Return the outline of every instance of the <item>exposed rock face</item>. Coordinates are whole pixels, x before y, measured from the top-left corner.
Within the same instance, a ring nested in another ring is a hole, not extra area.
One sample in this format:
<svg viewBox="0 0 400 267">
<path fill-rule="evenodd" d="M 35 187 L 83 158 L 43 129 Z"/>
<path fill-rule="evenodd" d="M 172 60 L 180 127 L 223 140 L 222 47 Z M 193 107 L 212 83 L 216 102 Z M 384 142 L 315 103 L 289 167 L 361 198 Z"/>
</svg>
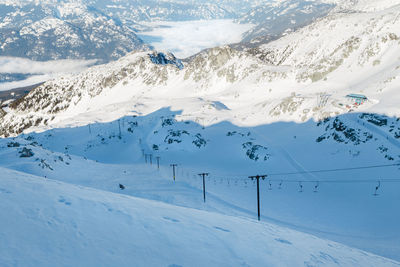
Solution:
<svg viewBox="0 0 400 267">
<path fill-rule="evenodd" d="M 259 67 L 259 61 L 255 58 L 251 57 L 247 52 L 240 52 L 227 46 L 223 47 L 218 47 L 206 50 L 200 53 L 191 59 L 190 64 L 187 64 L 185 71 L 185 79 L 192 79 L 197 82 L 204 81 L 209 87 L 209 81 L 211 81 L 216 74 L 219 79 L 231 83 L 239 81 L 247 77 L 251 73 L 255 72 Z"/>
<path fill-rule="evenodd" d="M 20 157 L 23 158 L 33 157 L 34 155 L 33 151 L 31 150 L 33 149 L 29 149 L 25 147 L 20 151 L 19 150 Z"/>
<path fill-rule="evenodd" d="M 177 59 L 172 53 L 168 53 L 166 54 L 159 52 L 160 53 L 154 52 L 150 54 L 149 55 L 149 56 L 151 60 L 154 64 L 165 65 L 169 64 L 174 65 L 179 69 L 181 70 L 185 67 L 184 66 L 181 60 Z"/>
</svg>

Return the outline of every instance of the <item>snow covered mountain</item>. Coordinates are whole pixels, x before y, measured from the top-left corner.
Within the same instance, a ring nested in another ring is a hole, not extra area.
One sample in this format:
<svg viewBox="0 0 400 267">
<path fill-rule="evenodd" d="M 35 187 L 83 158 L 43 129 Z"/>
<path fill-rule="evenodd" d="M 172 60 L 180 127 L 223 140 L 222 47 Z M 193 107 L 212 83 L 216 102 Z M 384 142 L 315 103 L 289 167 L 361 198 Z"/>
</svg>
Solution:
<svg viewBox="0 0 400 267">
<path fill-rule="evenodd" d="M 151 45 L 143 42 L 136 34 L 140 32 L 147 31 L 158 27 L 150 22 L 163 21 L 207 20 L 220 19 L 238 19 L 252 8 L 265 5 L 269 2 L 264 0 L 230 1 L 217 1 L 213 0 L 201 1 L 180 1 L 176 0 L 162 1 L 143 0 L 131 1 L 112 1 L 90 0 L 68 1 L 14 1 L 2 0 L 0 4 L 0 56 L 28 58 L 32 60 L 43 61 L 62 59 L 95 59 L 100 63 L 110 62 L 134 50 L 147 50 Z M 32 73 L 0 73 L 0 83 L 6 83 L 5 88 L 10 88 L 35 84 L 49 79 L 48 75 L 34 77 Z M 288 19 L 283 17 L 277 23 L 289 24 Z M 267 11 L 279 9 L 279 5 L 267 5 L 272 7 Z M 257 21 L 253 19 L 252 23 L 260 24 L 261 20 Z M 260 31 L 251 37 L 265 33 Z M 261 8 L 261 12 L 265 11 Z"/>
<path fill-rule="evenodd" d="M 118 20 L 112 18 L 92 7 L 79 2 L 50 1 L 46 2 L 16 1 L 0 1 L 0 56 L 24 57 L 41 61 L 59 59 L 98 59 L 107 62 L 118 58 L 133 50 L 142 50 L 148 48 L 136 35 L 134 29 L 121 24 Z"/>
<path fill-rule="evenodd" d="M 243 42 L 251 42 L 252 47 L 256 44 L 265 43 L 278 38 L 312 22 L 317 18 L 325 16 L 336 5 L 318 1 L 290 0 L 292 1 L 272 1 L 256 7 L 238 20 L 241 23 L 251 23 L 257 25 L 244 35 Z"/>
<path fill-rule="evenodd" d="M 232 18 L 236 17 L 240 9 L 249 5 L 247 1 L 217 1 L 213 0 L 201 1 L 188 1 L 172 0 L 162 1 L 146 0 L 124 1 L 113 1 L 89 0 L 87 1 L 90 5 L 95 6 L 110 16 L 116 17 L 123 23 L 129 25 L 137 23 L 153 21 L 173 21 L 196 20 L 206 20 L 213 19 Z"/>
<path fill-rule="evenodd" d="M 253 6 L 259 4 L 260 1 L 181 1 L 174 0 L 166 1 L 139 0 L 133 1 L 112 1 L 90 0 L 68 1 L 55 1 L 51 0 L 34 2 L 21 0 L 16 1 L 2 0 L 0 4 L 0 56 L 27 57 L 34 60 L 48 60 L 72 58 L 77 59 L 100 59 L 106 62 L 116 59 L 133 50 L 142 50 L 148 47 L 136 36 L 136 31 L 147 28 L 140 23 L 152 21 L 174 21 L 231 18 L 236 18 Z"/>
<path fill-rule="evenodd" d="M 262 38 L 264 43 L 280 36 L 284 33 L 309 23 L 317 17 L 325 15 L 334 5 L 318 1 L 268 1 L 264 0 L 230 1 L 218 1 L 214 0 L 200 1 L 181 1 L 177 0 L 161 1 L 144 0 L 128 1 L 103 1 L 99 0 L 55 1 L 51 0 L 36 2 L 20 0 L 16 1 L 2 0 L 0 4 L 0 56 L 27 57 L 34 60 L 48 60 L 72 58 L 77 59 L 100 59 L 104 62 L 116 59 L 133 50 L 142 50 L 148 48 L 135 34 L 141 30 L 148 30 L 149 26 L 142 23 L 156 21 L 172 21 L 226 19 L 237 19 L 242 23 L 252 23 L 257 26 L 246 34 L 244 40 L 249 41 L 257 37 Z"/>
<path fill-rule="evenodd" d="M 183 97 L 199 97 L 198 102 L 207 102 L 208 96 L 213 101 L 219 101 L 227 107 L 223 113 L 227 115 L 218 119 L 208 118 L 203 122 L 207 125 L 230 118 L 234 123 L 250 125 L 267 123 L 284 120 L 304 121 L 347 113 L 351 108 L 357 111 L 380 113 L 392 116 L 398 115 L 395 103 L 397 95 L 395 93 L 399 73 L 397 53 L 399 42 L 399 27 L 398 6 L 393 6 L 380 11 L 365 12 L 336 12 L 310 25 L 271 43 L 244 51 L 237 51 L 228 47 L 215 48 L 203 52 L 183 62 L 182 70 L 175 65 L 155 64 L 147 52 L 133 53 L 115 62 L 106 65 L 95 67 L 78 75 L 73 75 L 50 81 L 39 87 L 30 94 L 13 105 L 11 112 L 2 119 L 3 129 L 10 128 L 11 132 L 4 131 L 3 135 L 19 133 L 28 125 L 47 125 L 55 115 L 73 116 L 86 110 L 94 110 L 98 108 L 97 99 L 101 100 L 104 94 L 113 94 L 117 97 L 104 103 L 114 103 L 131 98 L 135 101 L 140 98 L 158 100 L 176 95 Z M 352 93 L 362 93 L 369 97 L 369 101 L 358 107 L 348 108 L 346 95 Z M 152 111 L 170 104 L 168 101 L 151 107 Z M 31 115 L 30 123 L 21 123 L 20 117 L 27 121 L 26 113 Z M 183 112 L 189 115 L 195 110 L 185 106 Z M 204 114 L 214 118 L 215 109 Z M 321 101 L 329 93 L 328 101 Z M 141 113 L 151 111 L 138 109 Z M 10 127 L 3 127 L 10 122 Z M 40 117 L 42 122 L 36 122 Z"/>
<path fill-rule="evenodd" d="M 0 120 L 1 141 L 1 166 L 39 176 L 107 191 L 120 192 L 115 183 L 127 184 L 126 194 L 193 208 L 204 209 L 235 216 L 254 216 L 254 186 L 247 176 L 264 173 L 269 175 L 267 180 L 262 182 L 262 218 L 280 225 L 336 241 L 400 261 L 399 196 L 398 163 L 400 159 L 399 61 L 400 39 L 400 2 L 396 0 L 375 1 L 361 0 L 356 2 L 346 1 L 323 18 L 267 44 L 238 51 L 229 47 L 212 48 L 182 61 L 171 55 L 154 52 L 135 52 L 108 64 L 94 67 L 77 75 L 65 76 L 45 83 L 3 109 Z M 179 163 L 181 183 L 172 189 L 164 183 L 148 179 L 160 176 L 140 171 L 149 153 L 162 159 L 160 179 L 170 174 L 169 163 Z M 192 177 L 203 171 L 210 172 L 209 189 L 212 204 L 205 206 L 201 204 L 201 185 Z M 346 168 L 348 171 L 321 173 L 313 171 Z M 193 200 L 193 192 L 199 193 L 200 203 Z M 352 170 L 348 169 L 363 166 L 371 168 Z"/>
</svg>

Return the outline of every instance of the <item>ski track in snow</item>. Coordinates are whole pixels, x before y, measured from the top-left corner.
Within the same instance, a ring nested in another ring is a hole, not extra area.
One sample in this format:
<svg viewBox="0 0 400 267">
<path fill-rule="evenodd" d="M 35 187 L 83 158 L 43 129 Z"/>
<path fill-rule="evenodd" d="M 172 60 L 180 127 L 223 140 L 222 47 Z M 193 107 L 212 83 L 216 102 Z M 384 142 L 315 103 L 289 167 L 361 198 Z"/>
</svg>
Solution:
<svg viewBox="0 0 400 267">
<path fill-rule="evenodd" d="M 287 160 L 287 162 L 291 164 L 297 171 L 301 172 L 305 172 L 307 173 L 303 174 L 308 176 L 307 180 L 317 180 L 315 176 L 311 173 L 308 173 L 306 169 L 296 160 L 293 157 L 288 151 L 278 144 L 270 140 L 264 135 L 257 130 L 252 130 L 257 133 L 259 139 L 263 140 L 268 144 L 274 144 L 274 147 L 277 147 L 278 152 Z"/>
</svg>

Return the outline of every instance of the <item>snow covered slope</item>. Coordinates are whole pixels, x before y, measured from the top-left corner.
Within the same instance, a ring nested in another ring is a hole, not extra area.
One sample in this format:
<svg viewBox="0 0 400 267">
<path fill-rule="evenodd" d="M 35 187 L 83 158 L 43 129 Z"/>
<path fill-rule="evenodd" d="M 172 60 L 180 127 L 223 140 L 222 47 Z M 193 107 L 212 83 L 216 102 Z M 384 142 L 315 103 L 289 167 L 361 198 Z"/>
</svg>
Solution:
<svg viewBox="0 0 400 267">
<path fill-rule="evenodd" d="M 1 168 L 2 176 L 0 183 L 0 207 L 2 211 L 0 251 L 0 264 L 4 266 L 20 265 L 29 266 L 90 266 L 130 266 L 134 265 L 159 266 L 298 266 L 400 266 L 396 262 L 336 243 L 265 223 L 257 223 L 252 220 L 173 206 L 151 201 L 66 184 L 7 170 Z"/>
<path fill-rule="evenodd" d="M 399 170 L 398 166 L 316 174 L 306 170 L 345 168 L 392 164 L 391 157 L 397 158 L 400 153 L 398 140 L 394 137 L 386 140 L 392 121 L 388 120 L 386 125 L 379 127 L 373 123 L 379 123 L 379 118 L 365 116 L 362 120 L 357 113 L 328 121 L 320 126 L 311 121 L 304 123 L 276 123 L 255 127 L 240 127 L 224 122 L 206 128 L 190 120 L 176 121 L 180 113 L 165 109 L 145 116 L 127 116 L 109 123 L 93 123 L 88 126 L 54 129 L 41 133 L 22 135 L 16 138 L 2 139 L 0 143 L 0 166 L 69 183 L 115 192 L 121 192 L 117 184 L 125 185 L 124 194 L 160 201 L 181 206 L 212 211 L 229 215 L 254 218 L 256 214 L 255 185 L 247 176 L 259 173 L 271 174 L 303 171 L 296 175 L 274 175 L 261 182 L 261 212 L 263 220 L 339 242 L 398 260 L 400 239 L 398 207 L 400 184 L 398 178 Z M 206 171 L 211 173 L 207 181 L 207 205 L 202 205 L 202 186 L 197 174 Z M 80 116 L 81 123 L 98 119 L 98 112 Z M 172 181 L 170 163 L 178 163 L 177 182 Z M 153 165 L 145 164 L 144 153 L 152 156 Z M 157 172 L 155 156 L 161 157 L 161 171 Z M 379 181 L 380 185 L 377 197 L 373 192 Z M 114 116 L 111 105 L 109 117 Z M 212 103 L 220 109 L 222 104 Z M 315 193 L 315 185 L 320 185 Z M 299 192 L 301 184 L 304 188 Z"/>
<path fill-rule="evenodd" d="M 310 172 L 316 170 L 397 164 L 400 158 L 399 79 L 400 23 L 398 1 L 385 1 L 385 8 L 379 7 L 372 1 L 359 1 L 357 5 L 342 6 L 328 16 L 271 43 L 242 51 L 221 47 L 210 49 L 183 61 L 183 67 L 171 55 L 167 61 L 159 54 L 147 52 L 133 53 L 115 62 L 92 68 L 78 75 L 65 76 L 41 85 L 1 114 L 0 133 L 3 138 L 27 133 L 14 139 L 1 139 L 1 166 L 66 182 L 113 191 L 117 182 L 133 184 L 125 193 L 188 207 L 201 208 L 201 191 L 198 201 L 188 200 L 190 193 L 181 198 L 172 196 L 169 186 L 156 187 L 155 183 L 129 180 L 123 171 L 135 174 L 137 164 L 143 163 L 142 152 L 161 156 L 165 168 L 176 162 L 192 177 L 200 172 L 210 172 L 210 190 L 218 204 L 207 208 L 231 215 L 254 216 L 254 188 L 247 176 L 265 173 L 271 178 L 263 182 L 262 203 L 274 203 L 262 206 L 263 219 L 399 260 L 400 251 L 399 182 L 399 167 L 395 165 L 377 168 L 325 173 Z M 369 99 L 359 106 L 347 94 L 363 94 Z M 220 179 L 226 182 L 226 187 L 219 187 Z M 120 177 L 114 177 L 113 170 L 118 170 Z M 155 177 L 154 172 L 140 177 Z M 194 192 L 183 186 L 182 192 Z M 241 188 L 231 189 L 236 182 Z"/>
</svg>

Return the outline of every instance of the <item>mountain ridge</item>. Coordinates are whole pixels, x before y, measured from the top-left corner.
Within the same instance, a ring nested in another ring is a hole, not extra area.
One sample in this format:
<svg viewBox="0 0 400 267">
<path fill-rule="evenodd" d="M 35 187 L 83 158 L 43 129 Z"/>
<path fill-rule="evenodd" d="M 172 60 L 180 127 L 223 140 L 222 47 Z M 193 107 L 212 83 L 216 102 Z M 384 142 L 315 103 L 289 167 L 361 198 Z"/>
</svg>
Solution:
<svg viewBox="0 0 400 267">
<path fill-rule="evenodd" d="M 278 110 L 298 98 L 300 106 L 296 107 L 312 105 L 303 109 L 316 109 L 315 112 L 305 112 L 305 120 L 311 117 L 324 118 L 329 114 L 334 115 L 348 112 L 348 108 L 339 106 L 339 102 L 346 102 L 345 97 L 348 93 L 365 91 L 371 99 L 361 110 L 377 111 L 390 110 L 387 106 L 373 99 L 380 99 L 379 95 L 394 90 L 399 72 L 399 67 L 390 55 L 395 54 L 400 44 L 399 33 L 396 27 L 400 22 L 395 20 L 399 8 L 394 7 L 388 10 L 365 13 L 333 13 L 289 35 L 268 44 L 242 51 L 238 51 L 227 46 L 204 51 L 184 61 L 182 71 L 171 65 L 158 65 L 151 62 L 147 52 L 134 53 L 116 62 L 90 69 L 79 76 L 68 76 L 47 82 L 19 102 L 21 106 L 15 110 L 20 112 L 46 96 L 46 107 L 36 107 L 35 112 L 48 109 L 51 118 L 58 111 L 68 108 L 68 99 L 72 99 L 72 95 L 87 94 L 90 98 L 98 95 L 106 88 L 119 88 L 133 98 L 135 90 L 144 96 L 157 99 L 156 91 L 161 90 L 159 95 L 162 99 L 169 87 L 174 88 L 169 94 L 182 94 L 190 97 L 204 95 L 217 96 L 218 100 L 231 108 L 238 107 L 237 111 L 247 109 L 244 105 L 237 102 L 235 95 L 240 95 L 242 100 L 250 99 L 256 107 L 275 105 L 271 110 Z M 349 89 L 346 84 L 336 82 L 351 67 L 353 74 L 347 78 L 354 88 L 363 79 L 365 71 L 369 71 L 370 86 L 363 89 Z M 330 100 L 323 111 L 312 103 L 328 92 L 330 87 Z M 262 121 L 266 122 L 286 118 L 287 112 L 264 111 L 261 113 L 282 114 Z M 263 99 L 254 98 L 241 89 L 243 85 L 252 87 Z M 293 94 L 294 90 L 278 90 L 282 83 L 300 89 L 304 95 Z M 51 88 L 60 83 L 58 92 L 63 96 L 54 102 L 47 95 L 57 93 Z M 358 25 L 352 31 L 337 37 L 339 33 L 352 25 Z M 291 120 L 301 121 L 303 116 L 297 117 L 289 114 Z M 262 84 L 268 84 L 271 90 L 261 89 Z M 8 116 L 13 116 L 13 112 L 3 118 L 3 126 Z M 29 104 L 24 104 L 30 98 L 35 99 Z M 398 115 L 398 113 L 389 112 L 388 115 Z M 39 93 L 44 88 L 46 93 Z M 74 102 L 79 103 L 79 96 Z M 9 128 L 19 128 L 15 125 Z M 308 47 L 304 43 L 313 45 Z M 129 90 L 130 87 L 138 89 Z M 77 88 L 72 90 L 64 88 Z M 279 98 L 284 100 L 276 102 Z M 17 121 L 14 117 L 13 124 Z M 336 42 L 331 41 L 336 38 Z"/>
</svg>

